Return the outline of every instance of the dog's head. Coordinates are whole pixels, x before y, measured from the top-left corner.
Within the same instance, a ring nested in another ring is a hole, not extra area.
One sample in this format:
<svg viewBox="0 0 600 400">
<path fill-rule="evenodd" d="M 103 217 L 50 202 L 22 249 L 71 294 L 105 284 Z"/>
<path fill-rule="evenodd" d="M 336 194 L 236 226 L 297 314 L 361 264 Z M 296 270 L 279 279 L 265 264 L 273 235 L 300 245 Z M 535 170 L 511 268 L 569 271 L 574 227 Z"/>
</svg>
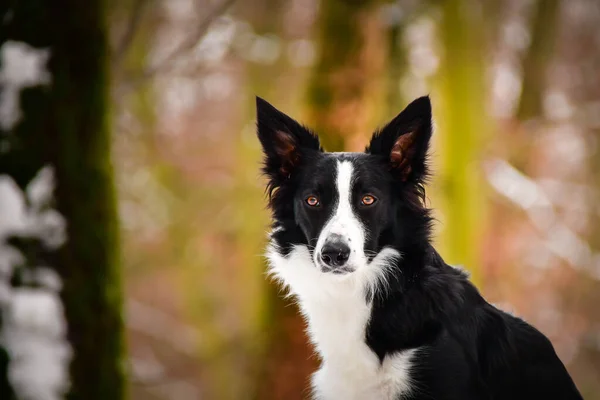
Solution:
<svg viewBox="0 0 600 400">
<path fill-rule="evenodd" d="M 315 268 L 324 273 L 345 276 L 370 265 L 387 248 L 401 255 L 414 246 L 422 246 L 428 239 L 430 218 L 423 203 L 424 197 L 423 183 L 427 173 L 427 151 L 432 131 L 431 105 L 428 97 L 422 97 L 413 102 L 382 129 L 375 133 L 364 153 L 327 153 L 321 148 L 318 137 L 308 129 L 261 99 L 257 97 L 257 114 L 258 134 L 265 155 L 263 172 L 269 177 L 267 189 L 274 220 L 272 239 L 280 253 L 284 256 L 302 245 L 307 249 Z"/>
</svg>

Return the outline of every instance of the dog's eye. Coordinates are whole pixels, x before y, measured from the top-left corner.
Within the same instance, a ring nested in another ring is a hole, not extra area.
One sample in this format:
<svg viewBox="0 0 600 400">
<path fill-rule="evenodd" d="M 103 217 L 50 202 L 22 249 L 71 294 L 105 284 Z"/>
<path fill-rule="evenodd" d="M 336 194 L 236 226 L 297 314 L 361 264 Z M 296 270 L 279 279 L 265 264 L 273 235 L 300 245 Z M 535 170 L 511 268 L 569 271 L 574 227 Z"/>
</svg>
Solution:
<svg viewBox="0 0 600 400">
<path fill-rule="evenodd" d="M 316 207 L 320 205 L 320 203 L 319 199 L 315 196 L 308 196 L 305 201 L 306 201 L 307 204 L 312 207 Z"/>
<path fill-rule="evenodd" d="M 361 200 L 361 204 L 367 206 L 373 205 L 377 200 L 374 196 L 370 195 L 364 195 Z"/>
</svg>

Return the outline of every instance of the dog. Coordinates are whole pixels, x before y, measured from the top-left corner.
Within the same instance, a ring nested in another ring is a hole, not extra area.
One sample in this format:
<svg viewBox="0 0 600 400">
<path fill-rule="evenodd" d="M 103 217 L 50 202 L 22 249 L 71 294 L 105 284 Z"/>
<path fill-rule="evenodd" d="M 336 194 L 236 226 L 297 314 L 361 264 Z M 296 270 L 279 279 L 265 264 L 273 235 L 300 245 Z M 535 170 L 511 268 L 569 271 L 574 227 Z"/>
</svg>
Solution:
<svg viewBox="0 0 600 400">
<path fill-rule="evenodd" d="M 321 360 L 321 366 L 311 379 L 313 398 L 321 400 L 480 399 L 581 399 L 579 392 L 549 340 L 531 325 L 490 305 L 469 281 L 466 273 L 445 263 L 431 244 L 432 217 L 425 203 L 424 185 L 428 174 L 428 149 L 432 131 L 432 111 L 429 97 L 419 97 L 374 135 L 364 153 L 330 153 L 323 150 L 316 134 L 257 96 L 257 133 L 264 152 L 263 171 L 268 180 L 266 189 L 273 220 L 267 252 L 270 273 L 295 297 L 307 323 L 309 336 Z"/>
</svg>

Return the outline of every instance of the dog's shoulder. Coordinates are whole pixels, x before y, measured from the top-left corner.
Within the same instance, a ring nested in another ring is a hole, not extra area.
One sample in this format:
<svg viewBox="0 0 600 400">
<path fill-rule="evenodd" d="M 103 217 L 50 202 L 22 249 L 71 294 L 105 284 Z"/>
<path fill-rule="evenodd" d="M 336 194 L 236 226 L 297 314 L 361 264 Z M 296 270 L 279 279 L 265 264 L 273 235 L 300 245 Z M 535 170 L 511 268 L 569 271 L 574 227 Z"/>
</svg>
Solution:
<svg viewBox="0 0 600 400">
<path fill-rule="evenodd" d="M 490 304 L 486 303 L 478 311 L 478 329 L 477 352 L 479 368 L 482 378 L 491 392 L 500 394 L 504 393 L 514 399 L 545 398 L 582 399 L 563 363 L 559 358 L 550 340 L 542 333 L 522 319 L 498 309 Z"/>
<path fill-rule="evenodd" d="M 428 343 L 424 343 L 420 352 L 422 356 L 414 366 L 416 385 L 426 389 L 428 393 L 443 398 L 453 398 L 451 393 L 460 393 L 467 398 L 483 398 L 514 399 L 549 398 L 582 399 L 566 369 L 556 353 L 551 341 L 542 333 L 522 319 L 503 311 L 487 302 L 471 282 L 465 272 L 449 266 L 438 259 L 424 273 L 422 285 L 427 296 L 414 299 L 423 307 L 418 314 L 427 316 L 419 324 L 425 328 L 418 337 L 427 337 L 422 333 L 430 333 Z M 438 304 L 433 309 L 424 305 Z M 428 325 L 427 321 L 437 321 Z"/>
</svg>

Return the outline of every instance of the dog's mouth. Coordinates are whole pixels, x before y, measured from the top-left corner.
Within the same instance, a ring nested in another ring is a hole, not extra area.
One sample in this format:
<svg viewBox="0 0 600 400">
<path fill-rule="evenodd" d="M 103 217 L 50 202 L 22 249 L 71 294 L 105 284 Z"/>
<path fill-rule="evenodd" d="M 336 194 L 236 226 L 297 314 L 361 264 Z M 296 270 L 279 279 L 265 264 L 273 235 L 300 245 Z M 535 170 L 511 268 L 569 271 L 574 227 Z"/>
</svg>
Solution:
<svg viewBox="0 0 600 400">
<path fill-rule="evenodd" d="M 320 268 L 321 272 L 329 274 L 337 275 L 341 276 L 349 274 L 355 271 L 355 268 L 354 268 L 350 266 L 346 266 L 332 267 L 319 263 L 318 267 Z"/>
</svg>

